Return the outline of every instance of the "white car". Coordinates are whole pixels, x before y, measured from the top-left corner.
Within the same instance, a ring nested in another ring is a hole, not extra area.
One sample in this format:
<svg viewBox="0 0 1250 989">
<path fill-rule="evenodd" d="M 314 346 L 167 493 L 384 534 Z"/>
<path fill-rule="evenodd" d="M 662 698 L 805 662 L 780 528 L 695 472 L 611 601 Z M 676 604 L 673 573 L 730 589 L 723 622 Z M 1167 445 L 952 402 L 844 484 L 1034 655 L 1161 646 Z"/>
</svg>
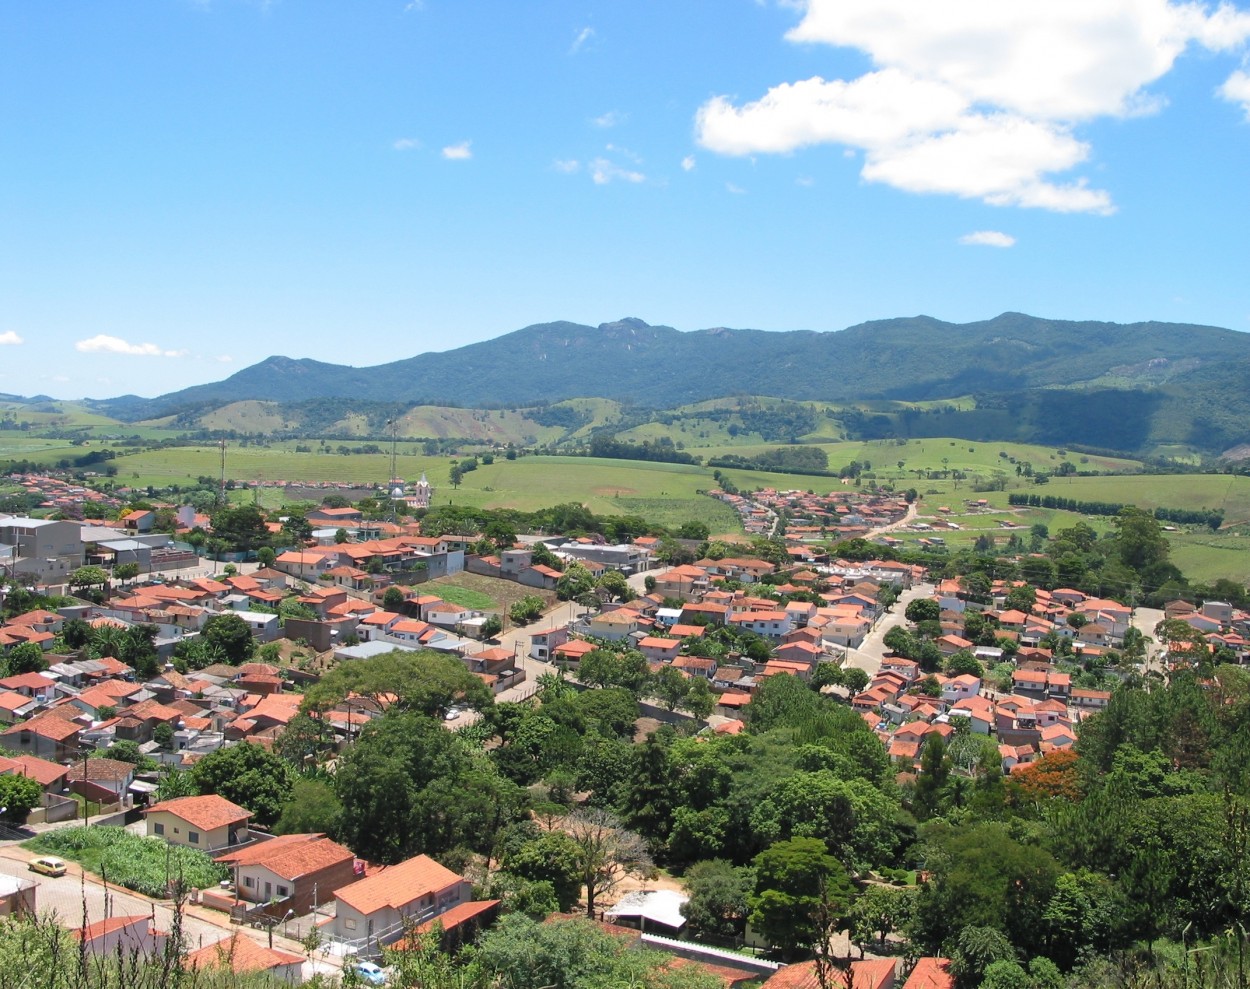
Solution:
<svg viewBox="0 0 1250 989">
<path fill-rule="evenodd" d="M 463 712 L 457 707 L 454 706 L 447 709 L 444 715 L 444 720 L 449 721 L 456 720 Z"/>
</svg>

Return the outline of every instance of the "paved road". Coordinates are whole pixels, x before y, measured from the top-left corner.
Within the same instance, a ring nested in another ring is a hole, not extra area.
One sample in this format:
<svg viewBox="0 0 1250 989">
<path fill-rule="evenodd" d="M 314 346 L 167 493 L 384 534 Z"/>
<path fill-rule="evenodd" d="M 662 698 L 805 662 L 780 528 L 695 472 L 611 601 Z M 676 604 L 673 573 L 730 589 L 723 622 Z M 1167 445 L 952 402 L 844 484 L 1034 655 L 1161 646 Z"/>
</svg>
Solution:
<svg viewBox="0 0 1250 989">
<path fill-rule="evenodd" d="M 896 602 L 869 633 L 859 648 L 847 650 L 845 666 L 863 669 L 871 676 L 875 675 L 879 670 L 886 651 L 883 642 L 884 637 L 891 628 L 905 623 L 904 613 L 907 606 L 911 601 L 931 596 L 935 585 L 925 582 L 918 582 L 901 594 Z"/>
</svg>

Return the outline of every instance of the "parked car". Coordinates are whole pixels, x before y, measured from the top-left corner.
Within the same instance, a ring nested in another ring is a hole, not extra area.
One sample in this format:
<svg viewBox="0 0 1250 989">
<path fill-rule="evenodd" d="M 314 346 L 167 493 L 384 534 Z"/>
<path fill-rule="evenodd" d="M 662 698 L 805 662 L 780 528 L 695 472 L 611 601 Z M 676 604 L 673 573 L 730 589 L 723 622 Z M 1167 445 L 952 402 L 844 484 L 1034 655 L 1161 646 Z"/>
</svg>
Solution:
<svg viewBox="0 0 1250 989">
<path fill-rule="evenodd" d="M 385 972 L 375 963 L 367 961 L 358 961 L 352 966 L 356 974 L 363 981 L 375 986 L 383 986 L 386 982 Z"/>
<path fill-rule="evenodd" d="M 444 715 L 444 719 L 447 721 L 451 721 L 455 720 L 463 713 L 460 708 L 453 706 L 447 709 Z"/>
<path fill-rule="evenodd" d="M 55 877 L 64 876 L 67 871 L 66 863 L 61 859 L 51 856 L 42 856 L 29 861 L 29 869 L 46 876 Z"/>
</svg>

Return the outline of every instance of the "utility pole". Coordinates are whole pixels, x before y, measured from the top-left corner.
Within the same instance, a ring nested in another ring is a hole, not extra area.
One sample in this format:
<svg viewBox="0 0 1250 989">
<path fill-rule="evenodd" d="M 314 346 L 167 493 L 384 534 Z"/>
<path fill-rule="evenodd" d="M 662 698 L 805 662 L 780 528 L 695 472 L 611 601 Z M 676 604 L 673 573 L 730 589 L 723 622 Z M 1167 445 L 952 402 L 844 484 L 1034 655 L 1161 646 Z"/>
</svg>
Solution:
<svg viewBox="0 0 1250 989">
<path fill-rule="evenodd" d="M 226 441 L 224 438 L 219 441 L 220 461 L 220 473 L 218 499 L 220 505 L 224 506 L 226 502 L 226 480 L 225 476 L 226 464 Z"/>
</svg>

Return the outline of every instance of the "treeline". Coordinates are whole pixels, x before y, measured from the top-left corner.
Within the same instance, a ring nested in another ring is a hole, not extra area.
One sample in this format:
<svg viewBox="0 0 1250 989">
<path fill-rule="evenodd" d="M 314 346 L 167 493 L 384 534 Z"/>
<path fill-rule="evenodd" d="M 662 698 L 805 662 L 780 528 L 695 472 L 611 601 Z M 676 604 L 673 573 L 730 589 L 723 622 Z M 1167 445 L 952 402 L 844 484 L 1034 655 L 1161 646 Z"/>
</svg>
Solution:
<svg viewBox="0 0 1250 989">
<path fill-rule="evenodd" d="M 792 446 L 772 449 L 750 457 L 735 455 L 724 455 L 708 460 L 708 466 L 791 473 L 810 474 L 821 476 L 837 476 L 828 471 L 828 457 L 824 450 L 814 446 Z"/>
<path fill-rule="evenodd" d="M 1011 493 L 1008 499 L 1009 505 L 1017 507 L 1035 507 L 1069 511 L 1087 515 L 1102 516 L 1117 516 L 1125 507 L 1134 507 L 1121 503 L 1094 501 L 1084 501 L 1056 496 L 1021 493 Z M 1160 521 L 1184 525 L 1204 525 L 1214 530 L 1218 529 L 1225 517 L 1222 509 L 1201 509 L 1197 510 L 1162 507 L 1156 507 L 1151 514 Z"/>
<path fill-rule="evenodd" d="M 640 443 L 631 443 L 619 440 L 613 435 L 601 435 L 593 438 L 584 455 L 597 458 L 644 461 L 697 465 L 700 461 L 690 454 L 677 450 L 671 439 L 665 437 L 653 441 L 647 440 Z"/>
</svg>

